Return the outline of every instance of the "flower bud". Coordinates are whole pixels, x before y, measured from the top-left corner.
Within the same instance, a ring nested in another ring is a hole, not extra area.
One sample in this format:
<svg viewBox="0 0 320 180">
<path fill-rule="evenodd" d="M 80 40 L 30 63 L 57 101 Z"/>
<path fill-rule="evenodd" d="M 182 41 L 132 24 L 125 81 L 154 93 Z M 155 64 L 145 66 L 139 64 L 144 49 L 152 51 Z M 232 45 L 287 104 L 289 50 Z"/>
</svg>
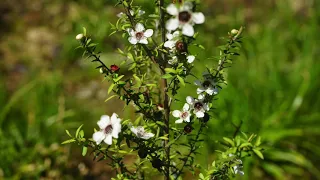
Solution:
<svg viewBox="0 0 320 180">
<path fill-rule="evenodd" d="M 232 35 L 234 35 L 238 34 L 239 31 L 236 29 L 232 29 L 231 32 Z"/>
<path fill-rule="evenodd" d="M 111 64 L 110 69 L 112 72 L 117 72 L 120 68 L 116 65 L 112 65 Z"/>
<path fill-rule="evenodd" d="M 102 69 L 101 67 L 99 71 L 102 75 L 104 72 L 103 67 Z"/>
<path fill-rule="evenodd" d="M 211 116 L 207 113 L 205 113 L 203 118 L 202 119 L 204 123 L 205 121 L 205 123 L 209 121 L 210 117 Z"/>
<path fill-rule="evenodd" d="M 191 125 L 187 124 L 184 128 L 184 132 L 188 134 L 189 133 L 191 133 L 193 128 L 192 127 Z"/>
<path fill-rule="evenodd" d="M 152 166 L 155 168 L 160 169 L 162 166 L 162 161 L 158 158 L 156 158 L 152 160 Z"/>
<path fill-rule="evenodd" d="M 78 34 L 76 37 L 77 40 L 81 40 L 84 36 L 83 34 Z"/>
<path fill-rule="evenodd" d="M 177 41 L 175 45 L 176 49 L 180 52 L 187 52 L 186 44 L 185 43 L 181 41 Z"/>
<path fill-rule="evenodd" d="M 148 154 L 148 150 L 144 148 L 143 148 L 139 150 L 138 153 L 139 157 L 141 158 L 145 158 Z"/>
</svg>

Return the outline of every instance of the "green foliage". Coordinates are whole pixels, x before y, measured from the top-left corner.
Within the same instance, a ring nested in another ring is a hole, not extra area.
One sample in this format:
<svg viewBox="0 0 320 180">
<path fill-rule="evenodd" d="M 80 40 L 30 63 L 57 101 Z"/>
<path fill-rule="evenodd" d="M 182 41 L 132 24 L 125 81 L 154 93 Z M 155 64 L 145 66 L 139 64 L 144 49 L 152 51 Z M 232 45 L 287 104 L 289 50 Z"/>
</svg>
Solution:
<svg viewBox="0 0 320 180">
<path fill-rule="evenodd" d="M 320 6 L 317 1 L 296 1 L 235 1 L 231 0 L 221 1 L 201 0 L 201 6 L 207 16 L 205 26 L 200 32 L 207 35 L 194 42 L 206 46 L 206 54 L 195 47 L 189 51 L 197 53 L 200 63 L 216 65 L 217 61 L 204 59 L 220 53 L 212 47 L 222 44 L 219 35 L 245 24 L 245 37 L 242 54 L 233 64 L 232 71 L 226 71 L 228 86 L 220 93 L 219 98 L 213 107 L 220 109 L 219 113 L 213 114 L 214 120 L 208 122 L 210 135 L 205 140 L 207 150 L 199 152 L 209 156 L 200 164 L 208 164 L 218 154 L 210 150 L 221 145 L 216 142 L 234 132 L 238 124 L 242 122 L 241 131 L 246 132 L 253 132 L 262 136 L 264 161 L 247 158 L 244 162 L 245 179 L 284 179 L 290 177 L 297 179 L 306 178 L 319 178 L 319 166 L 320 150 L 318 141 L 319 135 L 319 100 L 317 96 L 320 85 L 318 79 L 320 72 L 318 58 L 320 36 L 319 31 Z M 77 148 L 73 148 L 69 156 L 65 154 L 72 147 L 60 146 L 60 153 L 50 145 L 68 138 L 63 129 L 76 130 L 78 125 L 82 123 L 93 127 L 101 114 L 113 109 L 122 109 L 123 105 L 114 103 L 117 98 L 110 99 L 105 105 L 101 105 L 102 101 L 108 98 L 106 86 L 98 87 L 106 91 L 97 91 L 95 82 L 101 82 L 101 76 L 87 63 L 78 63 L 80 57 L 73 51 L 77 43 L 73 37 L 85 26 L 103 51 L 102 59 L 108 66 L 124 60 L 113 52 L 119 45 L 120 37 L 111 35 L 109 20 L 115 23 L 114 15 L 122 10 L 114 6 L 115 1 L 85 1 L 40 0 L 42 1 L 1 1 L 0 6 L 8 8 L 8 13 L 3 13 L 0 22 L 6 24 L 1 28 L 0 63 L 0 113 L 3 117 L 0 136 L 1 151 L 0 176 L 22 178 L 47 177 L 58 172 L 64 177 L 69 177 L 68 173 L 76 171 L 71 177 L 84 176 L 74 164 L 85 162 L 86 166 L 96 170 L 96 177 L 114 175 L 110 170 L 90 165 L 87 159 L 79 159 Z M 58 164 L 39 171 L 29 167 L 42 167 L 45 157 L 49 157 L 53 161 L 66 158 L 66 166 Z M 34 32 L 41 35 L 47 29 L 44 40 L 53 35 L 53 40 L 49 39 L 43 43 L 25 38 Z M 27 90 L 35 79 L 48 76 L 60 77 L 38 83 L 28 91 Z M 46 43 L 55 45 L 58 55 L 45 53 Z M 153 1 L 139 0 L 147 11 L 151 10 Z M 21 64 L 28 70 L 20 72 L 14 68 Z M 188 89 L 181 89 L 181 99 L 189 93 Z M 132 117 L 133 112 L 127 109 L 123 113 L 128 117 Z M 88 89 L 94 92 L 90 95 L 79 96 Z M 30 51 L 29 47 L 35 47 L 36 51 Z M 66 99 L 64 107 L 61 99 Z M 86 132 L 86 138 L 92 136 Z M 44 7 L 36 10 L 38 6 Z"/>
</svg>

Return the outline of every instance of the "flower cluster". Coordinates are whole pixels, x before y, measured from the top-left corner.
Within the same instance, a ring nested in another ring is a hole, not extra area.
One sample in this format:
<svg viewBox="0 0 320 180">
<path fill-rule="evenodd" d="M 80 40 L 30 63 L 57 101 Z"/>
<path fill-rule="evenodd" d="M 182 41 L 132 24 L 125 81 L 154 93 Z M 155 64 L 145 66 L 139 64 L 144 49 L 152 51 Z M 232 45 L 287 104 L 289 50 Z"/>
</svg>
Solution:
<svg viewBox="0 0 320 180">
<path fill-rule="evenodd" d="M 204 118 L 206 113 L 210 110 L 210 106 L 209 104 L 210 100 L 210 96 L 215 95 L 218 93 L 218 89 L 213 77 L 212 74 L 205 72 L 207 73 L 203 73 L 203 81 L 197 80 L 196 80 L 194 84 L 198 86 L 197 90 L 198 98 L 196 99 L 190 96 L 186 97 L 186 102 L 183 108 L 183 110 L 174 110 L 172 113 L 173 117 L 180 118 L 174 123 L 190 122 L 191 111 L 198 118 Z"/>
<path fill-rule="evenodd" d="M 112 143 L 112 138 L 118 138 L 119 134 L 121 131 L 121 120 L 116 113 L 113 113 L 111 117 L 107 115 L 102 115 L 100 119 L 97 123 L 100 129 L 100 130 L 94 133 L 92 139 L 98 144 L 100 144 L 103 140 L 106 144 L 111 145 Z M 132 132 L 134 134 L 139 138 L 147 140 L 148 139 L 154 137 L 154 133 L 146 132 L 143 126 L 133 127 L 133 125 L 130 129 Z"/>
</svg>

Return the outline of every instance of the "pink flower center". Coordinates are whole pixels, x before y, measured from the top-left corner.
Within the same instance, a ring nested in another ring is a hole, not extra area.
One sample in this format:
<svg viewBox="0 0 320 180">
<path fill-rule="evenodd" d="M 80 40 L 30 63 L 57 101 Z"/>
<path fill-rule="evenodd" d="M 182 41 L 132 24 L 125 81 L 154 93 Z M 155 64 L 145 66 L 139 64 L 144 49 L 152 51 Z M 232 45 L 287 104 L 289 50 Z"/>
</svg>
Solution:
<svg viewBox="0 0 320 180">
<path fill-rule="evenodd" d="M 144 33 L 142 32 L 137 32 L 135 35 L 138 40 L 140 40 L 144 37 Z"/>
<path fill-rule="evenodd" d="M 105 134 L 111 134 L 113 129 L 112 125 L 108 125 L 104 130 Z"/>
<path fill-rule="evenodd" d="M 189 113 L 187 112 L 183 112 L 181 115 L 182 120 L 183 119 L 186 119 L 188 117 Z"/>
<path fill-rule="evenodd" d="M 191 14 L 187 11 L 183 11 L 181 12 L 180 12 L 178 16 L 179 20 L 181 23 L 185 23 L 189 22 L 189 21 L 191 18 Z"/>
</svg>

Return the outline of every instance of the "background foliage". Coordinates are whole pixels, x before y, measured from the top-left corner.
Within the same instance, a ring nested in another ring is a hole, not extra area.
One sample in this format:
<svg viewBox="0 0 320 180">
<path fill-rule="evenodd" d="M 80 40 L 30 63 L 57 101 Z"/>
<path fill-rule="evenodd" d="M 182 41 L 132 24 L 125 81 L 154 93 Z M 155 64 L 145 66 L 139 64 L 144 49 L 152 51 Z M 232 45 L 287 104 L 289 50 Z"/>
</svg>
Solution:
<svg viewBox="0 0 320 180">
<path fill-rule="evenodd" d="M 0 157 L 0 177 L 23 178 L 88 178 L 93 177 L 109 179 L 113 172 L 102 162 L 94 162 L 89 158 L 82 158 L 78 147 L 64 146 L 59 144 L 67 138 L 64 129 L 74 129 L 81 124 L 85 124 L 86 131 L 90 133 L 101 115 L 116 112 L 126 118 L 134 117 L 133 110 L 123 109 L 123 105 L 115 98 L 106 103 L 108 84 L 101 82 L 102 78 L 92 64 L 81 59 L 81 52 L 74 49 L 78 44 L 74 36 L 82 30 L 82 26 L 86 27 L 103 53 L 103 59 L 106 64 L 119 64 L 123 59 L 114 50 L 127 42 L 118 36 L 109 37 L 110 29 L 109 21 L 115 22 L 117 13 L 123 11 L 114 6 L 115 1 L 99 0 L 92 1 L 82 0 L 37 0 L 5 0 L 0 2 Z M 200 7 L 206 16 L 206 23 L 200 29 L 199 44 L 206 46 L 206 53 L 196 48 L 190 51 L 198 55 L 197 70 L 203 70 L 203 64 L 215 65 L 216 61 L 204 60 L 218 53 L 216 46 L 223 44 L 219 37 L 225 35 L 231 29 L 245 25 L 243 52 L 228 73 L 228 85 L 220 94 L 215 106 L 216 110 L 215 119 L 209 122 L 208 134 L 202 153 L 207 158 L 199 158 L 199 164 L 210 164 L 215 157 L 214 149 L 221 148 L 218 142 L 224 136 L 231 136 L 240 123 L 243 132 L 251 132 L 261 135 L 265 150 L 265 161 L 259 161 L 255 158 L 247 158 L 244 162 L 245 175 L 242 179 L 320 179 L 320 145 L 317 140 L 320 136 L 320 106 L 319 89 L 320 63 L 318 59 L 320 52 L 320 2 L 313 0 L 254 1 L 248 0 L 202 0 Z M 152 11 L 154 1 L 137 0 L 148 13 Z M 190 92 L 181 90 L 181 97 L 185 97 Z"/>
</svg>

